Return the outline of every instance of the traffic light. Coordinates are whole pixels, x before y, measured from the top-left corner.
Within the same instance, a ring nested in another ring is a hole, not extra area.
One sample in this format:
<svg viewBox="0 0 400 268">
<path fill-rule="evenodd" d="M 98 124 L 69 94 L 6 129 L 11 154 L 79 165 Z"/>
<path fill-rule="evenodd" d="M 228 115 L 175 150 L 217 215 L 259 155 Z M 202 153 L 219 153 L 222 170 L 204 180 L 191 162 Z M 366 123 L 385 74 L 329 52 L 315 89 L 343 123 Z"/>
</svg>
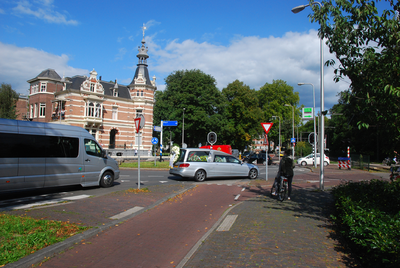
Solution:
<svg viewBox="0 0 400 268">
<path fill-rule="evenodd" d="M 209 133 L 208 134 L 208 143 L 210 143 L 212 145 L 216 143 L 217 139 L 217 134 L 215 132 L 211 132 Z"/>
</svg>

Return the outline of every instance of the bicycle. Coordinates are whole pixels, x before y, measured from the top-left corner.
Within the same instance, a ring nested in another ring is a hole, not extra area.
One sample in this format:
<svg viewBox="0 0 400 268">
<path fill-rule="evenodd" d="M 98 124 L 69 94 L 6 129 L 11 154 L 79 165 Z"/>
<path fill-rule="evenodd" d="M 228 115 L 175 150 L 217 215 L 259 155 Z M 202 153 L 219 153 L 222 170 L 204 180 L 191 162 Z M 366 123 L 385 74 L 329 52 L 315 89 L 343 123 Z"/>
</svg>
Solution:
<svg viewBox="0 0 400 268">
<path fill-rule="evenodd" d="M 280 176 L 280 180 L 276 185 L 274 184 L 271 189 L 271 196 L 275 195 L 273 194 L 277 195 L 277 199 L 282 202 L 287 196 L 288 187 L 287 185 L 288 181 L 286 177 L 282 176 Z"/>
</svg>

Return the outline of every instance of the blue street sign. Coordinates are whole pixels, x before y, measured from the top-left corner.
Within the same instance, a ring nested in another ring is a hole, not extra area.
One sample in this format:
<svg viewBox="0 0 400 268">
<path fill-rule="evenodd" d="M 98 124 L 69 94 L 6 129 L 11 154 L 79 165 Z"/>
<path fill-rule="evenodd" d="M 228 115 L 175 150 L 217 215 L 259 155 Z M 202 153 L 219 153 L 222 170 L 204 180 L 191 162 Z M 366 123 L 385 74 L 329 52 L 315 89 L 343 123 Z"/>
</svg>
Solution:
<svg viewBox="0 0 400 268">
<path fill-rule="evenodd" d="M 163 126 L 177 126 L 178 124 L 178 122 L 176 121 L 163 121 Z"/>
<path fill-rule="evenodd" d="M 157 132 L 161 132 L 162 130 L 160 126 L 154 126 L 153 130 Z"/>
<path fill-rule="evenodd" d="M 153 137 L 151 140 L 152 144 L 155 144 L 153 145 L 158 144 L 158 138 L 157 137 Z"/>
<path fill-rule="evenodd" d="M 291 143 L 295 143 L 296 142 L 296 138 L 291 138 Z"/>
</svg>

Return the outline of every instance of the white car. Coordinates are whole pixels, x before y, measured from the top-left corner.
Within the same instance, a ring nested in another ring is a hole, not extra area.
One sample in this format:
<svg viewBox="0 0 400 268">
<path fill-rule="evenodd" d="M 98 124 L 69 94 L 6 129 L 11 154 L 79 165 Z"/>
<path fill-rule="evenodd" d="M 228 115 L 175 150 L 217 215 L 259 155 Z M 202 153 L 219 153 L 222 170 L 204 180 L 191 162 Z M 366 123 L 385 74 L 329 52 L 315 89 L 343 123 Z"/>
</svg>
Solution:
<svg viewBox="0 0 400 268">
<path fill-rule="evenodd" d="M 313 165 L 314 163 L 314 154 L 310 154 L 306 156 L 301 158 L 297 159 L 297 164 L 299 164 L 303 166 L 309 165 Z M 325 154 L 324 156 L 324 166 L 326 166 L 330 164 L 330 159 Z M 318 166 L 320 163 L 320 153 L 317 153 L 316 156 L 316 160 Z"/>
</svg>

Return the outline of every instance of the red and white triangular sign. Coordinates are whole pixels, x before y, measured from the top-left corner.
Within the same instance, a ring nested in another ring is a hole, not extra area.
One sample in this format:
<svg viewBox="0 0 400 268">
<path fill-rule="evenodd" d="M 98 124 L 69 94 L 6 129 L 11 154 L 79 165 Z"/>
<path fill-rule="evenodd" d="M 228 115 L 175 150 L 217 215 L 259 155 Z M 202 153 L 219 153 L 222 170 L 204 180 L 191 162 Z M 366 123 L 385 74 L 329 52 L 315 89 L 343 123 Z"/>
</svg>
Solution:
<svg viewBox="0 0 400 268">
<path fill-rule="evenodd" d="M 140 128 L 141 117 L 136 118 L 133 120 L 135 120 L 135 124 L 137 133 L 139 132 Z"/>
<path fill-rule="evenodd" d="M 262 127 L 263 127 L 266 134 L 268 134 L 268 133 L 270 130 L 273 124 L 274 123 L 261 123 Z"/>
</svg>

